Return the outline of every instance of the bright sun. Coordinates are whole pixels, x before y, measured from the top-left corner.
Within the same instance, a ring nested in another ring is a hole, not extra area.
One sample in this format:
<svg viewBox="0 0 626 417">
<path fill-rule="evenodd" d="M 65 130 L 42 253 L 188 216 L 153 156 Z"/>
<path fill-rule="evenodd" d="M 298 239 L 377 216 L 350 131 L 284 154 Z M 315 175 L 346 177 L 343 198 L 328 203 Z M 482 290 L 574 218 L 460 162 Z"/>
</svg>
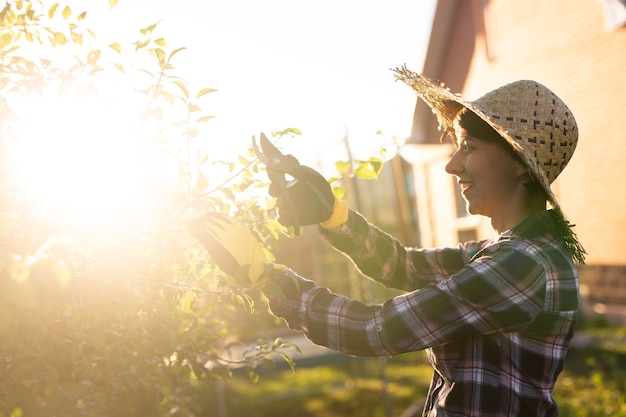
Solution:
<svg viewBox="0 0 626 417">
<path fill-rule="evenodd" d="M 141 144 L 142 131 L 131 102 L 122 98 L 104 100 L 103 97 L 74 95 L 54 95 L 26 99 L 17 110 L 21 120 L 15 125 L 16 138 L 12 151 L 12 162 L 17 168 L 16 178 L 23 198 L 49 216 L 79 224 L 96 224 L 109 225 L 139 208 L 137 199 L 142 187 L 142 165 L 145 159 Z"/>
</svg>

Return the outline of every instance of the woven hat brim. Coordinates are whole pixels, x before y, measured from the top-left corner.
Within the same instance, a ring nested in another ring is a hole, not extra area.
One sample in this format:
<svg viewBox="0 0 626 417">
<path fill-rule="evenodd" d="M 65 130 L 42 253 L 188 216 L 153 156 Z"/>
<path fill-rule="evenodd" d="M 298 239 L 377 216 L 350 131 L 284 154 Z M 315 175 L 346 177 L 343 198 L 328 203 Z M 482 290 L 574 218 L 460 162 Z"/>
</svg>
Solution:
<svg viewBox="0 0 626 417">
<path fill-rule="evenodd" d="M 442 83 L 438 83 L 418 73 L 412 71 L 403 66 L 394 70 L 396 79 L 408 84 L 431 109 L 436 116 L 441 130 L 444 134 L 448 133 L 454 136 L 454 120 L 464 108 L 474 113 L 492 127 L 514 150 L 522 159 L 535 179 L 542 187 L 546 194 L 548 201 L 553 208 L 560 210 L 560 206 L 550 186 L 550 181 L 544 172 L 540 169 L 527 152 L 518 142 L 514 140 L 510 133 L 490 117 L 478 106 L 474 103 L 463 99 L 459 94 L 454 94 Z"/>
</svg>

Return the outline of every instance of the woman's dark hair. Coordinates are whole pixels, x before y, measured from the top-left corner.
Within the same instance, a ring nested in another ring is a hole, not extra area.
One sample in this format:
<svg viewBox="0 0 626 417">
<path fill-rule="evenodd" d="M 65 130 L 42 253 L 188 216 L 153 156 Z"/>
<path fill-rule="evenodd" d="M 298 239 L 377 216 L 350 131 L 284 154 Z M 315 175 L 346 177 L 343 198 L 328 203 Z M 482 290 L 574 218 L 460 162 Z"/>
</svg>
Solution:
<svg viewBox="0 0 626 417">
<path fill-rule="evenodd" d="M 467 131 L 468 135 L 483 141 L 497 144 L 514 159 L 526 166 L 527 165 L 522 158 L 502 136 L 486 122 L 473 112 L 465 110 L 458 117 L 458 125 Z M 538 181 L 537 181 L 529 170 L 530 181 L 526 182 L 525 185 L 531 194 L 541 194 L 547 201 L 547 196 L 545 191 Z"/>
<path fill-rule="evenodd" d="M 474 113 L 470 111 L 464 111 L 459 117 L 459 125 L 467 131 L 468 135 L 476 139 L 491 143 L 497 144 L 514 159 L 526 165 L 519 154 L 515 152 L 512 146 L 494 129 L 486 122 Z"/>
</svg>

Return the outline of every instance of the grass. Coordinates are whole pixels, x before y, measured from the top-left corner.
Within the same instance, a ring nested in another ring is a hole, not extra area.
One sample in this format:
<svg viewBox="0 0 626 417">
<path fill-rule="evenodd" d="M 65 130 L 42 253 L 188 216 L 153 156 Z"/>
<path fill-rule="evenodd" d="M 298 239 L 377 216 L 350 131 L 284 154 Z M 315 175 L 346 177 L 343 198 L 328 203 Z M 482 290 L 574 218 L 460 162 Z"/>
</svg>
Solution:
<svg viewBox="0 0 626 417">
<path fill-rule="evenodd" d="M 252 384 L 245 375 L 235 375 L 232 380 L 224 382 L 225 417 L 267 417 L 271 416 L 328 417 L 350 416 L 355 417 L 399 417 L 412 403 L 425 398 L 432 371 L 423 352 L 415 352 L 386 360 L 349 358 L 332 365 L 322 365 L 307 367 L 297 366 L 295 373 L 288 369 L 279 369 L 261 375 L 260 382 Z M 570 350 L 564 369 L 554 390 L 554 396 L 561 410 L 560 417 L 626 417 L 626 330 L 614 328 L 597 328 L 590 331 L 597 343 L 591 348 Z"/>
<path fill-rule="evenodd" d="M 387 407 L 391 407 L 394 415 L 398 415 L 415 401 L 424 397 L 427 391 L 432 369 L 426 362 L 424 352 L 416 352 L 387 360 L 347 358 L 342 363 L 330 366 L 298 367 L 295 373 L 290 370 L 280 371 L 262 375 L 259 383 L 253 385 L 248 382 L 246 377 L 236 377 L 225 385 L 229 406 L 229 417 L 297 416 L 301 417 L 370 416 L 385 416 Z"/>
<path fill-rule="evenodd" d="M 626 417 L 626 356 L 623 344 L 608 336 L 608 333 L 604 332 L 603 339 L 597 347 L 592 347 L 582 350 L 571 350 L 566 362 L 564 371 L 557 382 L 554 392 L 554 397 L 561 408 L 561 417 Z M 612 346 L 619 349 L 606 348 Z M 612 343 L 607 341 L 613 339 Z"/>
</svg>

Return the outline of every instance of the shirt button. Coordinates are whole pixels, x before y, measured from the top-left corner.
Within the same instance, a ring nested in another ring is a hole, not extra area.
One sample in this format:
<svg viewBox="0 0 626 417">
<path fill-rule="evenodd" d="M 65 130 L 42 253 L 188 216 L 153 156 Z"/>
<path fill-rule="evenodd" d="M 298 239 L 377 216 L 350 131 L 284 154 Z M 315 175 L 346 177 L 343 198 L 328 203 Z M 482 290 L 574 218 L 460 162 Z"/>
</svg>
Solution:
<svg viewBox="0 0 626 417">
<path fill-rule="evenodd" d="M 381 332 L 382 330 L 382 326 L 378 325 L 379 326 L 375 326 L 377 327 L 375 328 L 377 332 Z"/>
</svg>

